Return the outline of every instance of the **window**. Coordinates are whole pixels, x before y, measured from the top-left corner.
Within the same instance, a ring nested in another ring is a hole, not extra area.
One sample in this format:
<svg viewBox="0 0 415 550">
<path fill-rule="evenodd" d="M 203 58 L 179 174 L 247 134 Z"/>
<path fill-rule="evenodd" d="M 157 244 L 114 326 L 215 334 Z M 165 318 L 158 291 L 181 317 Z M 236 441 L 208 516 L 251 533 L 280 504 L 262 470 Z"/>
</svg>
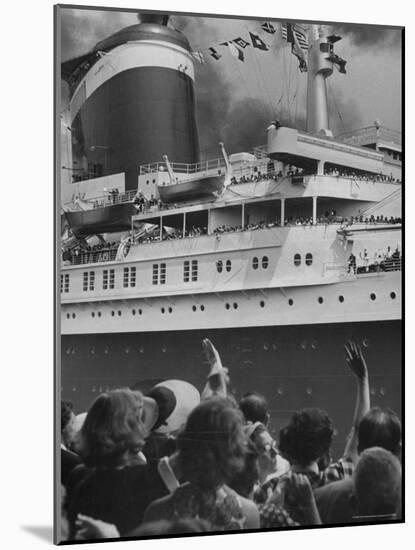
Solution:
<svg viewBox="0 0 415 550">
<path fill-rule="evenodd" d="M 93 291 L 94 289 L 95 276 L 95 272 L 94 271 L 90 271 L 89 274 L 89 290 Z"/>
<path fill-rule="evenodd" d="M 258 269 L 259 261 L 257 257 L 254 257 L 252 260 L 252 266 L 254 270 Z"/>
<path fill-rule="evenodd" d="M 103 290 L 106 290 L 108 287 L 108 270 L 104 270 L 103 273 L 103 285 L 102 283 Z"/>
<path fill-rule="evenodd" d="M 223 264 L 222 260 L 218 260 L 216 263 L 217 272 L 220 273 L 222 273 L 223 269 Z"/>
<path fill-rule="evenodd" d="M 267 269 L 269 264 L 269 260 L 267 256 L 264 256 L 262 259 L 262 265 L 263 269 Z"/>
<path fill-rule="evenodd" d="M 166 282 L 166 266 L 165 262 L 160 264 L 153 264 L 153 277 L 152 281 L 153 285 L 161 284 L 165 284 Z"/>
<path fill-rule="evenodd" d="M 127 268 L 129 267 L 123 269 L 123 287 L 126 288 L 130 286 L 131 287 L 135 287 L 136 285 L 136 267 Z"/>
<path fill-rule="evenodd" d="M 95 276 L 95 272 L 93 271 L 89 271 L 91 272 L 83 272 L 83 291 L 88 291 L 88 289 L 93 292 L 94 288 Z"/>
<path fill-rule="evenodd" d="M 70 275 L 68 274 L 61 274 L 60 279 L 60 292 L 63 293 L 63 292 L 68 293 L 69 291 L 69 287 Z"/>
<path fill-rule="evenodd" d="M 226 271 L 229 272 L 231 271 L 232 264 L 231 260 L 228 259 L 226 262 Z"/>
<path fill-rule="evenodd" d="M 160 266 L 160 284 L 165 284 L 166 282 L 166 265 L 165 263 L 161 263 Z"/>
<path fill-rule="evenodd" d="M 109 272 L 109 287 L 110 289 L 114 289 L 115 287 L 115 271 L 114 269 L 110 269 Z"/>
<path fill-rule="evenodd" d="M 296 266 L 300 266 L 301 264 L 301 255 L 298 253 L 294 255 L 294 265 Z"/>
<path fill-rule="evenodd" d="M 153 270 L 152 283 L 153 285 L 157 285 L 158 283 L 158 279 L 159 265 L 157 264 L 153 264 Z"/>
<path fill-rule="evenodd" d="M 192 260 L 192 281 L 197 281 L 198 279 L 198 261 L 196 260 Z"/>
<path fill-rule="evenodd" d="M 184 272 L 183 279 L 184 277 L 184 282 L 189 282 L 190 278 L 190 262 L 186 260 L 185 262 L 184 260 Z"/>
<path fill-rule="evenodd" d="M 305 257 L 305 262 L 307 266 L 308 266 L 312 265 L 313 261 L 313 255 L 311 253 L 307 253 Z"/>
</svg>

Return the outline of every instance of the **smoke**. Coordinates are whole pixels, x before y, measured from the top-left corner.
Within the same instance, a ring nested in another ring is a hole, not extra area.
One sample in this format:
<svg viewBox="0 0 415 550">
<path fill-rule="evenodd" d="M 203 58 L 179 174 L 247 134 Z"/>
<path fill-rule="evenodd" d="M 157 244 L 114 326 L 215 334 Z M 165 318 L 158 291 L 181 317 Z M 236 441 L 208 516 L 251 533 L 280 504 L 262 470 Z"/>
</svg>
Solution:
<svg viewBox="0 0 415 550">
<path fill-rule="evenodd" d="M 378 48 L 400 48 L 402 45 L 402 33 L 401 29 L 393 29 L 371 25 L 364 25 L 335 23 L 331 27 L 331 32 L 341 35 L 343 37 L 348 37 L 351 43 L 357 47 L 366 47 L 375 46 Z"/>
</svg>

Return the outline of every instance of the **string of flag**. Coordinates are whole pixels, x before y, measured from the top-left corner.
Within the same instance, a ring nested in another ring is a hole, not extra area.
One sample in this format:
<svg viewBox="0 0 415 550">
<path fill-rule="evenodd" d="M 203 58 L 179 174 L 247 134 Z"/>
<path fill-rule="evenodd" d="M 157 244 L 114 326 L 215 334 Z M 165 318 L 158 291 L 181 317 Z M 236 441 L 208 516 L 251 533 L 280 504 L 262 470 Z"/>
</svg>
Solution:
<svg viewBox="0 0 415 550">
<path fill-rule="evenodd" d="M 269 51 L 271 46 L 256 33 L 248 31 L 249 36 L 245 37 L 240 36 L 211 46 L 205 49 L 202 49 L 192 52 L 192 57 L 201 64 L 206 64 L 211 56 L 215 61 L 219 61 L 223 56 L 223 50 L 218 47 L 225 47 L 231 55 L 241 62 L 245 62 L 245 49 L 251 47 L 261 51 Z M 282 39 L 291 45 L 291 52 L 296 56 L 299 61 L 299 68 L 302 72 L 307 71 L 306 52 L 308 49 L 308 42 L 307 35 L 304 28 L 297 24 L 285 23 L 279 24 Z M 277 33 L 277 27 L 270 22 L 265 22 L 260 25 L 260 30 L 270 35 Z"/>
</svg>

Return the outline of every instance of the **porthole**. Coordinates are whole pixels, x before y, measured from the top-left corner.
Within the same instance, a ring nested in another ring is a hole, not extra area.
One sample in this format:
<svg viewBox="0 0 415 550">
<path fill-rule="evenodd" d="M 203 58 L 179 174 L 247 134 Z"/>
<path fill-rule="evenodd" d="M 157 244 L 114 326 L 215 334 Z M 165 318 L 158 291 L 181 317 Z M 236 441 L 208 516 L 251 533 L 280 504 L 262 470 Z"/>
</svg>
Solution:
<svg viewBox="0 0 415 550">
<path fill-rule="evenodd" d="M 297 252 L 294 256 L 294 265 L 296 266 L 300 266 L 301 264 L 301 255 L 298 253 Z"/>
<path fill-rule="evenodd" d="M 95 312 L 91 312 L 91 315 L 94 319 L 95 315 Z"/>
<path fill-rule="evenodd" d="M 161 349 L 162 353 L 166 353 L 167 351 L 167 347 L 164 343 L 164 345 L 162 345 Z"/>
<path fill-rule="evenodd" d="M 318 299 L 318 303 L 321 304 L 324 302 L 323 296 L 322 298 L 321 295 Z"/>
<path fill-rule="evenodd" d="M 171 314 L 173 310 L 172 307 L 169 307 L 168 310 L 169 313 Z"/>
<path fill-rule="evenodd" d="M 136 311 L 134 308 L 132 311 L 132 315 L 135 316 L 136 315 Z"/>
<path fill-rule="evenodd" d="M 108 355 L 109 351 L 109 347 L 107 346 L 105 346 L 104 350 L 104 354 Z"/>
<path fill-rule="evenodd" d="M 192 311 L 195 312 L 196 312 L 197 308 L 194 304 L 192 307 Z"/>
<path fill-rule="evenodd" d="M 125 350 L 125 354 L 129 354 L 130 352 L 130 347 L 126 347 Z"/>
<path fill-rule="evenodd" d="M 139 352 L 140 354 L 144 354 L 144 347 L 142 344 L 139 349 Z"/>
<path fill-rule="evenodd" d="M 280 386 L 277 390 L 278 395 L 281 395 L 279 396 L 283 395 L 283 388 L 281 387 Z"/>
<path fill-rule="evenodd" d="M 230 305 L 231 304 L 227 303 L 226 302 L 225 307 L 228 311 L 230 309 Z"/>
<path fill-rule="evenodd" d="M 312 265 L 313 261 L 313 257 L 311 253 L 307 253 L 305 257 L 305 262 L 307 266 L 308 266 Z"/>
<path fill-rule="evenodd" d="M 263 346 L 263 350 L 265 351 L 269 351 L 269 344 L 266 342 L 264 342 Z"/>
<path fill-rule="evenodd" d="M 91 347 L 90 352 L 91 355 L 94 355 L 95 353 L 95 348 L 93 347 Z"/>
<path fill-rule="evenodd" d="M 66 316 L 68 320 L 70 317 L 70 313 L 67 313 Z"/>
<path fill-rule="evenodd" d="M 97 317 L 101 317 L 102 315 L 103 314 L 99 311 L 97 315 L 99 316 Z"/>
<path fill-rule="evenodd" d="M 161 309 L 161 313 L 164 314 L 165 313 L 165 309 L 163 306 Z"/>
<path fill-rule="evenodd" d="M 263 269 L 267 269 L 269 264 L 269 258 L 266 256 L 265 255 L 262 259 L 262 267 Z"/>
<path fill-rule="evenodd" d="M 115 312 L 113 309 L 111 312 L 111 316 L 115 316 Z"/>
<path fill-rule="evenodd" d="M 396 294 L 393 290 L 390 294 L 391 299 L 395 299 L 396 298 Z"/>
<path fill-rule="evenodd" d="M 370 390 L 371 395 L 376 395 L 376 388 L 372 387 Z"/>
<path fill-rule="evenodd" d="M 139 315 L 142 315 L 143 311 L 142 313 L 142 309 L 139 309 L 138 311 Z"/>
<path fill-rule="evenodd" d="M 118 310 L 118 316 L 121 316 L 122 313 L 121 310 Z"/>
<path fill-rule="evenodd" d="M 370 296 L 371 300 L 374 301 L 376 300 L 376 295 L 375 293 L 371 293 Z"/>
<path fill-rule="evenodd" d="M 233 304 L 233 308 L 236 309 L 238 309 L 238 305 L 235 301 Z"/>
<path fill-rule="evenodd" d="M 381 387 L 379 391 L 380 395 L 384 396 L 386 393 L 386 389 L 383 387 Z"/>
<path fill-rule="evenodd" d="M 300 345 L 300 347 L 304 350 L 308 349 L 307 348 L 307 341 L 305 340 L 303 340 Z"/>
<path fill-rule="evenodd" d="M 344 302 L 344 296 L 342 295 L 341 294 L 338 298 L 339 302 L 342 303 Z"/>
<path fill-rule="evenodd" d="M 315 350 L 318 349 L 318 342 L 316 340 L 312 340 L 311 344 L 311 348 Z"/>
<path fill-rule="evenodd" d="M 201 305 L 200 308 L 201 311 L 204 311 L 205 310 L 205 306 L 203 305 Z"/>
<path fill-rule="evenodd" d="M 312 388 L 311 387 L 307 387 L 306 391 L 307 395 L 311 395 L 313 392 Z"/>
<path fill-rule="evenodd" d="M 291 306 L 293 306 L 294 302 L 294 300 L 290 298 L 288 301 L 288 304 Z"/>
<path fill-rule="evenodd" d="M 227 260 L 226 263 L 226 271 L 228 272 L 232 271 L 231 270 L 232 263 L 231 260 Z"/>
<path fill-rule="evenodd" d="M 77 389 L 76 386 L 73 386 L 72 388 L 72 392 L 76 392 Z"/>
<path fill-rule="evenodd" d="M 66 348 L 65 352 L 66 352 L 67 355 L 70 355 L 71 353 L 71 348 Z"/>
<path fill-rule="evenodd" d="M 260 260 L 256 257 L 255 256 L 252 260 L 252 267 L 254 270 L 258 269 L 259 261 Z"/>
<path fill-rule="evenodd" d="M 265 307 L 265 301 L 261 300 L 263 301 L 260 301 L 260 307 L 263 308 Z"/>
<path fill-rule="evenodd" d="M 368 348 L 370 344 L 370 342 L 368 338 L 364 338 L 362 342 L 363 347 Z"/>
<path fill-rule="evenodd" d="M 152 183 L 155 184 L 156 182 L 155 178 L 154 180 L 153 178 Z"/>
<path fill-rule="evenodd" d="M 72 318 L 75 319 L 76 318 L 76 314 L 74 313 L 72 313 Z"/>
<path fill-rule="evenodd" d="M 216 263 L 217 272 L 220 273 L 222 273 L 223 269 L 223 264 L 222 260 L 218 260 Z"/>
</svg>

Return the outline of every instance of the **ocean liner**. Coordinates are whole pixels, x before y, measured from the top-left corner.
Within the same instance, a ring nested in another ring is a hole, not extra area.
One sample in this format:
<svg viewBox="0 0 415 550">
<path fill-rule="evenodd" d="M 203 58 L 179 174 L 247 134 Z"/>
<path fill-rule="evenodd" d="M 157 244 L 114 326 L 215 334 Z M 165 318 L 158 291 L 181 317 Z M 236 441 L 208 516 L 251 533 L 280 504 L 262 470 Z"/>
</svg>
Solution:
<svg viewBox="0 0 415 550">
<path fill-rule="evenodd" d="M 344 72 L 344 62 L 333 52 L 338 36 L 328 36 L 316 26 L 311 29 L 308 48 L 307 133 L 273 121 L 266 129 L 267 145 L 227 155 L 226 144 L 219 143 L 217 159 L 201 162 L 195 113 L 194 58 L 185 35 L 169 27 L 165 16 L 154 16 L 102 40 L 87 54 L 62 64 L 62 78 L 69 82 L 72 162 L 76 192 L 62 212 L 61 303 L 61 362 L 62 396 L 73 401 L 78 412 L 85 410 L 98 393 L 120 385 L 147 388 L 160 379 L 181 378 L 201 387 L 207 373 L 200 342 L 207 336 L 214 342 L 231 374 L 233 388 L 237 396 L 254 389 L 268 396 L 275 431 L 295 409 L 307 406 L 325 407 L 331 414 L 338 430 L 338 445 L 342 444 L 352 416 L 354 381 L 345 368 L 343 344 L 352 337 L 362 346 L 370 368 L 372 403 L 401 410 L 401 299 L 402 295 L 401 200 L 401 135 L 379 124 L 334 138 L 328 123 L 326 83 L 337 63 Z"/>
</svg>

